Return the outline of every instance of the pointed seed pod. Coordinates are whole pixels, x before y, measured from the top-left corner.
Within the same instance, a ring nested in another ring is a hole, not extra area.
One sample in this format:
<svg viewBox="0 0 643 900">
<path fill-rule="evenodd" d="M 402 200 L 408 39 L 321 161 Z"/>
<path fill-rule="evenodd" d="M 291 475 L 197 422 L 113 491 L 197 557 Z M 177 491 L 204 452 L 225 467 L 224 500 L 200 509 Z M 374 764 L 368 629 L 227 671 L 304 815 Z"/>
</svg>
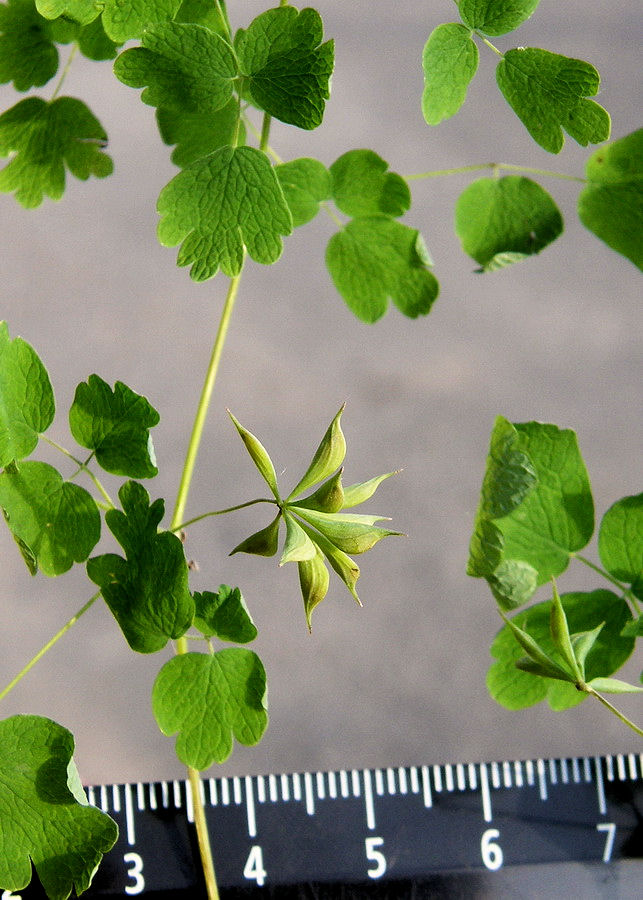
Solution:
<svg viewBox="0 0 643 900">
<path fill-rule="evenodd" d="M 306 490 L 331 475 L 343 462 L 346 450 L 346 442 L 340 424 L 340 419 L 345 407 L 344 403 L 329 426 L 304 476 L 289 495 L 287 500 L 294 499 Z"/>
<path fill-rule="evenodd" d="M 261 443 L 253 434 L 243 427 L 230 411 L 231 410 L 227 410 L 253 461 L 264 479 L 267 483 L 276 499 L 280 501 L 275 471 L 274 466 L 267 452 Z"/>
<path fill-rule="evenodd" d="M 280 521 L 282 515 L 280 511 L 273 521 L 265 528 L 256 532 L 243 541 L 232 550 L 229 555 L 240 552 L 267 557 L 273 556 L 277 553 Z"/>
</svg>

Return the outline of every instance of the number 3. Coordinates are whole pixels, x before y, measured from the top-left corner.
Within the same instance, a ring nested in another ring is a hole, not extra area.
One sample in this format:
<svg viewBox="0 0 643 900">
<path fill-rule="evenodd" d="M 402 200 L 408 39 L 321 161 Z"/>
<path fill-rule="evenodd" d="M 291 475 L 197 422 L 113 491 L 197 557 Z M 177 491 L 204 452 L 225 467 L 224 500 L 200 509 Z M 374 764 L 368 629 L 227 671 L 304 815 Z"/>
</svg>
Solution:
<svg viewBox="0 0 643 900">
<path fill-rule="evenodd" d="M 125 887 L 125 893 L 129 895 L 133 895 L 141 893 L 144 889 L 145 885 L 145 881 L 142 873 L 143 867 L 143 861 L 140 855 L 134 852 L 129 852 L 124 855 L 124 862 L 132 865 L 127 872 L 130 878 L 133 879 L 134 883 Z"/>
</svg>

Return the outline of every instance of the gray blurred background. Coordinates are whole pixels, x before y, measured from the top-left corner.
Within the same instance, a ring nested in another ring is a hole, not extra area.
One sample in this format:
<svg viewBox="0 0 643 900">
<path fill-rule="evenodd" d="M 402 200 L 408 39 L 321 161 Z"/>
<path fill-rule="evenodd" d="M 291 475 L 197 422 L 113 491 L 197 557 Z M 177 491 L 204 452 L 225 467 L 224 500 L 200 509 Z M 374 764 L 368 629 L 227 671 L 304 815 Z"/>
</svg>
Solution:
<svg viewBox="0 0 643 900">
<path fill-rule="evenodd" d="M 392 526 L 410 537 L 384 541 L 362 559 L 361 611 L 336 577 L 307 634 L 294 566 L 279 570 L 275 560 L 226 555 L 239 541 L 268 522 L 264 507 L 252 508 L 191 528 L 186 552 L 200 563 L 191 585 L 216 590 L 221 581 L 241 586 L 260 633 L 256 646 L 268 670 L 271 725 L 258 748 L 238 748 L 213 775 L 620 752 L 636 749 L 636 737 L 590 701 L 568 713 L 554 713 L 545 705 L 510 714 L 487 697 L 488 647 L 500 623 L 485 583 L 465 576 L 467 550 L 493 418 L 500 413 L 515 421 L 538 419 L 577 429 L 600 514 L 617 498 L 640 491 L 641 421 L 640 273 L 584 230 L 574 215 L 578 184 L 542 178 L 566 217 L 566 234 L 540 256 L 493 275 L 477 276 L 452 231 L 453 204 L 473 176 L 413 182 L 413 207 L 404 220 L 424 233 L 443 289 L 430 316 L 413 322 L 393 310 L 373 327 L 357 322 L 335 291 L 323 265 L 324 247 L 334 228 L 324 215 L 288 239 L 282 259 L 273 268 L 247 265 L 188 506 L 189 515 L 249 500 L 266 492 L 225 413 L 226 406 L 267 445 L 284 484 L 296 482 L 341 401 L 348 400 L 343 423 L 348 442 L 346 483 L 404 466 L 404 472 L 381 486 L 369 509 L 393 516 Z M 146 487 L 172 507 L 191 421 L 226 288 L 224 276 L 196 286 L 155 238 L 157 195 L 176 170 L 156 135 L 153 110 L 111 76 L 111 64 L 75 60 L 63 93 L 84 98 L 107 129 L 116 170 L 112 178 L 82 184 L 70 177 L 64 200 L 24 212 L 9 195 L 0 197 L 2 279 L 0 316 L 37 349 L 51 373 L 59 408 L 50 436 L 71 446 L 65 419 L 76 385 L 94 371 L 110 383 L 118 379 L 149 397 L 162 416 L 154 437 L 160 475 Z M 338 58 L 324 124 L 311 134 L 275 123 L 271 140 L 283 159 L 310 154 L 328 164 L 349 148 L 372 147 L 402 174 L 488 161 L 519 163 L 580 175 L 589 152 L 569 140 L 558 158 L 535 146 L 494 86 L 495 55 L 481 51 L 480 69 L 461 114 L 438 128 L 426 127 L 420 111 L 422 47 L 433 27 L 454 17 L 454 4 L 323 0 L 318 5 Z M 171 740 L 158 733 L 148 699 L 156 673 L 170 651 L 151 657 L 132 654 L 105 606 L 97 604 L 3 702 L 2 716 L 18 712 L 48 715 L 73 731 L 80 774 L 86 782 L 145 780 L 182 776 Z M 599 100 L 612 114 L 615 139 L 639 127 L 640 3 L 542 0 L 537 13 L 516 34 L 496 39 L 498 47 L 538 46 L 592 61 L 604 78 Z M 2 530 L 2 684 L 6 683 L 94 591 L 81 570 L 57 580 L 29 576 L 9 535 Z M 559 581 L 562 589 L 604 586 L 592 573 L 575 567 Z M 264 4 L 229 0 L 233 26 L 245 26 Z M 641 702 L 622 700 L 621 706 L 640 721 Z M 3 88 L 3 109 L 17 101 Z M 108 534 L 99 547 L 114 549 Z"/>
</svg>

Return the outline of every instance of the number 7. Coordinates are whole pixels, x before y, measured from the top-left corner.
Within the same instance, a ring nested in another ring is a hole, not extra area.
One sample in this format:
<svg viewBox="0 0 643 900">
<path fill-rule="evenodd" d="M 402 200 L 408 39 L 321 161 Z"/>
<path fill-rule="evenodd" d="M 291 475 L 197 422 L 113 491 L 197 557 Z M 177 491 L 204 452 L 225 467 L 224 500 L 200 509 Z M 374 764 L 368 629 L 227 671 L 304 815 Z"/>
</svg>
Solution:
<svg viewBox="0 0 643 900">
<path fill-rule="evenodd" d="M 612 852 L 616 830 L 616 824 L 611 822 L 607 822 L 603 823 L 599 823 L 595 826 L 597 831 L 606 833 L 606 838 L 602 858 L 603 862 L 608 863 L 611 859 Z"/>
</svg>

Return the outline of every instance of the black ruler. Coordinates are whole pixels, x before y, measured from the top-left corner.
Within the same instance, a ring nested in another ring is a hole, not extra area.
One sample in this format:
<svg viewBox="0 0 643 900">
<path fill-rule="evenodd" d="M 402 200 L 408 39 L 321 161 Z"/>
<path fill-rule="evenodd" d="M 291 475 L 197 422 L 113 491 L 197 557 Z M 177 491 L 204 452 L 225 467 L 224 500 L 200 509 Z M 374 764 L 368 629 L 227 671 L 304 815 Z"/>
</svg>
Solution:
<svg viewBox="0 0 643 900">
<path fill-rule="evenodd" d="M 222 896 L 337 897 L 440 897 L 439 884 L 461 885 L 444 896 L 480 896 L 472 886 L 484 884 L 493 896 L 506 896 L 500 889 L 508 872 L 519 878 L 532 867 L 556 864 L 594 864 L 601 873 L 625 861 L 638 876 L 635 896 L 643 896 L 643 870 L 633 860 L 643 859 L 643 753 L 612 756 L 389 768 L 204 779 L 201 786 Z M 121 832 L 115 848 L 105 857 L 86 897 L 135 897 L 200 898 L 203 894 L 189 785 L 184 780 L 87 787 L 89 802 L 114 817 Z M 37 886 L 18 892 L 24 899 L 41 896 Z M 337 886 L 356 885 L 354 892 L 340 892 Z M 425 893 L 415 891 L 418 885 L 436 886 Z M 322 886 L 306 894 L 305 885 Z"/>
</svg>

